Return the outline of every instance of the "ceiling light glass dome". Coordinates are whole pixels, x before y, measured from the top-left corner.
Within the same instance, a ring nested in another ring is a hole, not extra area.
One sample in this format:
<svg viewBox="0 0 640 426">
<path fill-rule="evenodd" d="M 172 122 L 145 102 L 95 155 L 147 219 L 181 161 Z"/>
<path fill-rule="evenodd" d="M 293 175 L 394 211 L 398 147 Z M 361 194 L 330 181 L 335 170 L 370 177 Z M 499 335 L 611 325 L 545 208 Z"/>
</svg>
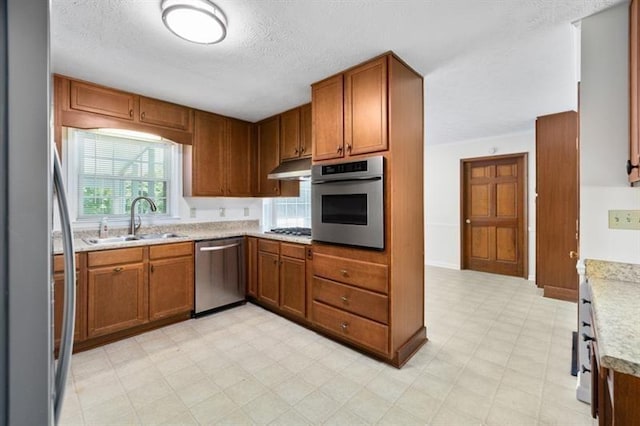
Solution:
<svg viewBox="0 0 640 426">
<path fill-rule="evenodd" d="M 226 30 L 227 22 L 224 13 L 215 5 L 207 0 L 163 0 L 161 5 L 163 22 L 168 29 L 179 37 L 191 42 L 203 44 L 213 44 L 222 41 L 226 36 Z"/>
</svg>

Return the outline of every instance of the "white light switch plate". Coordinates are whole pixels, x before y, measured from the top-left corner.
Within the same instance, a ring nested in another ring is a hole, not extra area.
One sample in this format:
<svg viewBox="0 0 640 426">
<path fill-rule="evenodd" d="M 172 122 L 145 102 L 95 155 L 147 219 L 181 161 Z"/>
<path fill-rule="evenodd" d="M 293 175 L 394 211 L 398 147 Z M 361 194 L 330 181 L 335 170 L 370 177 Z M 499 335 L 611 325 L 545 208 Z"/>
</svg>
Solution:
<svg viewBox="0 0 640 426">
<path fill-rule="evenodd" d="M 640 230 L 640 210 L 609 210 L 609 229 L 629 229 Z"/>
</svg>

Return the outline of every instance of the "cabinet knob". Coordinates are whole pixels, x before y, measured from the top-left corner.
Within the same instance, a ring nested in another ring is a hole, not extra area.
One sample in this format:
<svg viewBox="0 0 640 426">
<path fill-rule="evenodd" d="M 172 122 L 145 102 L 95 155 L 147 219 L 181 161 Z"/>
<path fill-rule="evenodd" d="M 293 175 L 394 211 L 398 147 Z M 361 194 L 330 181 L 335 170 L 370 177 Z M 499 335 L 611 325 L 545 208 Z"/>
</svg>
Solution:
<svg viewBox="0 0 640 426">
<path fill-rule="evenodd" d="M 470 219 L 466 219 L 465 222 L 467 224 L 471 224 L 471 220 Z"/>
<path fill-rule="evenodd" d="M 591 301 L 584 298 L 581 299 L 581 300 L 583 304 L 591 304 Z"/>
<path fill-rule="evenodd" d="M 276 265 L 277 265 L 278 261 L 279 260 L 273 260 L 273 264 Z"/>
<path fill-rule="evenodd" d="M 341 153 L 343 149 L 343 147 L 339 145 L 338 147 L 337 145 L 337 153 Z"/>
<path fill-rule="evenodd" d="M 129 114 L 130 117 L 133 117 L 134 111 L 133 109 L 130 109 Z"/>
<path fill-rule="evenodd" d="M 592 324 L 585 322 L 587 321 L 582 321 L 582 326 L 585 327 L 590 327 L 591 325 Z"/>
<path fill-rule="evenodd" d="M 346 147 L 348 152 L 351 152 L 352 148 L 351 144 L 347 144 Z"/>
<path fill-rule="evenodd" d="M 572 260 L 573 259 L 579 258 L 579 253 L 573 250 L 569 252 L 569 256 Z"/>
<path fill-rule="evenodd" d="M 295 154 L 298 154 L 299 152 L 298 148 L 295 148 L 294 151 Z"/>
<path fill-rule="evenodd" d="M 583 341 L 589 342 L 587 341 L 596 341 L 596 339 L 595 338 L 590 336 L 585 333 L 582 333 Z"/>
<path fill-rule="evenodd" d="M 346 322 L 342 322 L 340 325 L 341 329 L 344 331 L 346 331 L 348 327 L 349 324 Z"/>
<path fill-rule="evenodd" d="M 581 368 L 582 373 L 590 372 L 592 371 L 584 366 L 586 365 L 582 365 Z"/>
<path fill-rule="evenodd" d="M 630 175 L 632 173 L 633 169 L 640 168 L 640 163 L 635 165 L 632 164 L 631 160 L 627 160 L 626 169 L 628 175 Z"/>
<path fill-rule="evenodd" d="M 348 297 L 345 296 L 341 296 L 341 300 L 342 300 L 344 304 L 348 304 L 349 300 Z"/>
<path fill-rule="evenodd" d="M 152 265 L 154 264 L 150 265 L 150 272 L 153 273 L 154 273 L 154 265 Z"/>
<path fill-rule="evenodd" d="M 123 269 L 123 267 L 117 267 L 112 270 L 117 273 L 118 273 L 122 271 Z"/>
<path fill-rule="evenodd" d="M 278 188 L 279 187 L 275 186 L 273 188 L 274 193 L 278 193 Z"/>
<path fill-rule="evenodd" d="M 145 118 L 145 114 L 147 113 L 143 112 L 141 114 L 141 118 L 144 119 Z"/>
<path fill-rule="evenodd" d="M 302 148 L 301 146 L 300 153 L 304 153 L 306 149 L 307 148 L 303 146 Z"/>
<path fill-rule="evenodd" d="M 348 271 L 343 269 L 341 271 L 340 269 L 340 274 L 341 272 L 342 276 L 347 277 L 348 275 Z"/>
</svg>

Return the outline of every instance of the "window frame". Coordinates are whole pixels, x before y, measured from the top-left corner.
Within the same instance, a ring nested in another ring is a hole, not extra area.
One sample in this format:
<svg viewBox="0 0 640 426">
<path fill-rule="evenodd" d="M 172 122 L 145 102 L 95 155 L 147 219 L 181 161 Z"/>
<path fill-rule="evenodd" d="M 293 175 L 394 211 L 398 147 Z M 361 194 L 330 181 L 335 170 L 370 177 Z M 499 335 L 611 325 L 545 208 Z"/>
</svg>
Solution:
<svg viewBox="0 0 640 426">
<path fill-rule="evenodd" d="M 100 132 L 125 139 L 131 139 L 150 140 L 134 134 L 128 135 L 117 129 L 117 134 L 111 133 L 109 129 L 77 129 L 63 126 L 63 171 L 66 178 L 65 186 L 70 213 L 73 224 L 98 224 L 103 217 L 107 217 L 110 224 L 128 226 L 130 219 L 130 213 L 111 215 L 106 214 L 90 215 L 81 215 L 79 203 L 81 202 L 80 185 L 80 159 L 81 151 L 78 146 L 79 142 L 74 135 L 74 132 Z M 169 142 L 170 159 L 167 192 L 167 212 L 159 214 L 151 212 L 139 215 L 142 219 L 150 220 L 154 223 L 165 222 L 174 222 L 180 219 L 179 210 L 179 198 L 182 193 L 182 145 L 169 140 L 162 138 L 162 142 Z"/>
</svg>

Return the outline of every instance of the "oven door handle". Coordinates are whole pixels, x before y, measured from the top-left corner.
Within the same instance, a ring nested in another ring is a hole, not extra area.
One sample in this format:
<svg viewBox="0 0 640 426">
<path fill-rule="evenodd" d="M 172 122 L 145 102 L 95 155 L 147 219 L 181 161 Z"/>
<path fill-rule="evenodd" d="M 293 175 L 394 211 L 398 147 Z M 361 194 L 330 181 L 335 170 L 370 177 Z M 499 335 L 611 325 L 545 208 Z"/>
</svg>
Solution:
<svg viewBox="0 0 640 426">
<path fill-rule="evenodd" d="M 337 179 L 333 180 L 329 179 L 325 180 L 312 180 L 312 184 L 315 185 L 319 184 L 336 183 L 364 181 L 375 181 L 380 180 L 383 178 L 380 176 L 375 176 L 373 177 L 357 177 L 342 179 Z"/>
</svg>

